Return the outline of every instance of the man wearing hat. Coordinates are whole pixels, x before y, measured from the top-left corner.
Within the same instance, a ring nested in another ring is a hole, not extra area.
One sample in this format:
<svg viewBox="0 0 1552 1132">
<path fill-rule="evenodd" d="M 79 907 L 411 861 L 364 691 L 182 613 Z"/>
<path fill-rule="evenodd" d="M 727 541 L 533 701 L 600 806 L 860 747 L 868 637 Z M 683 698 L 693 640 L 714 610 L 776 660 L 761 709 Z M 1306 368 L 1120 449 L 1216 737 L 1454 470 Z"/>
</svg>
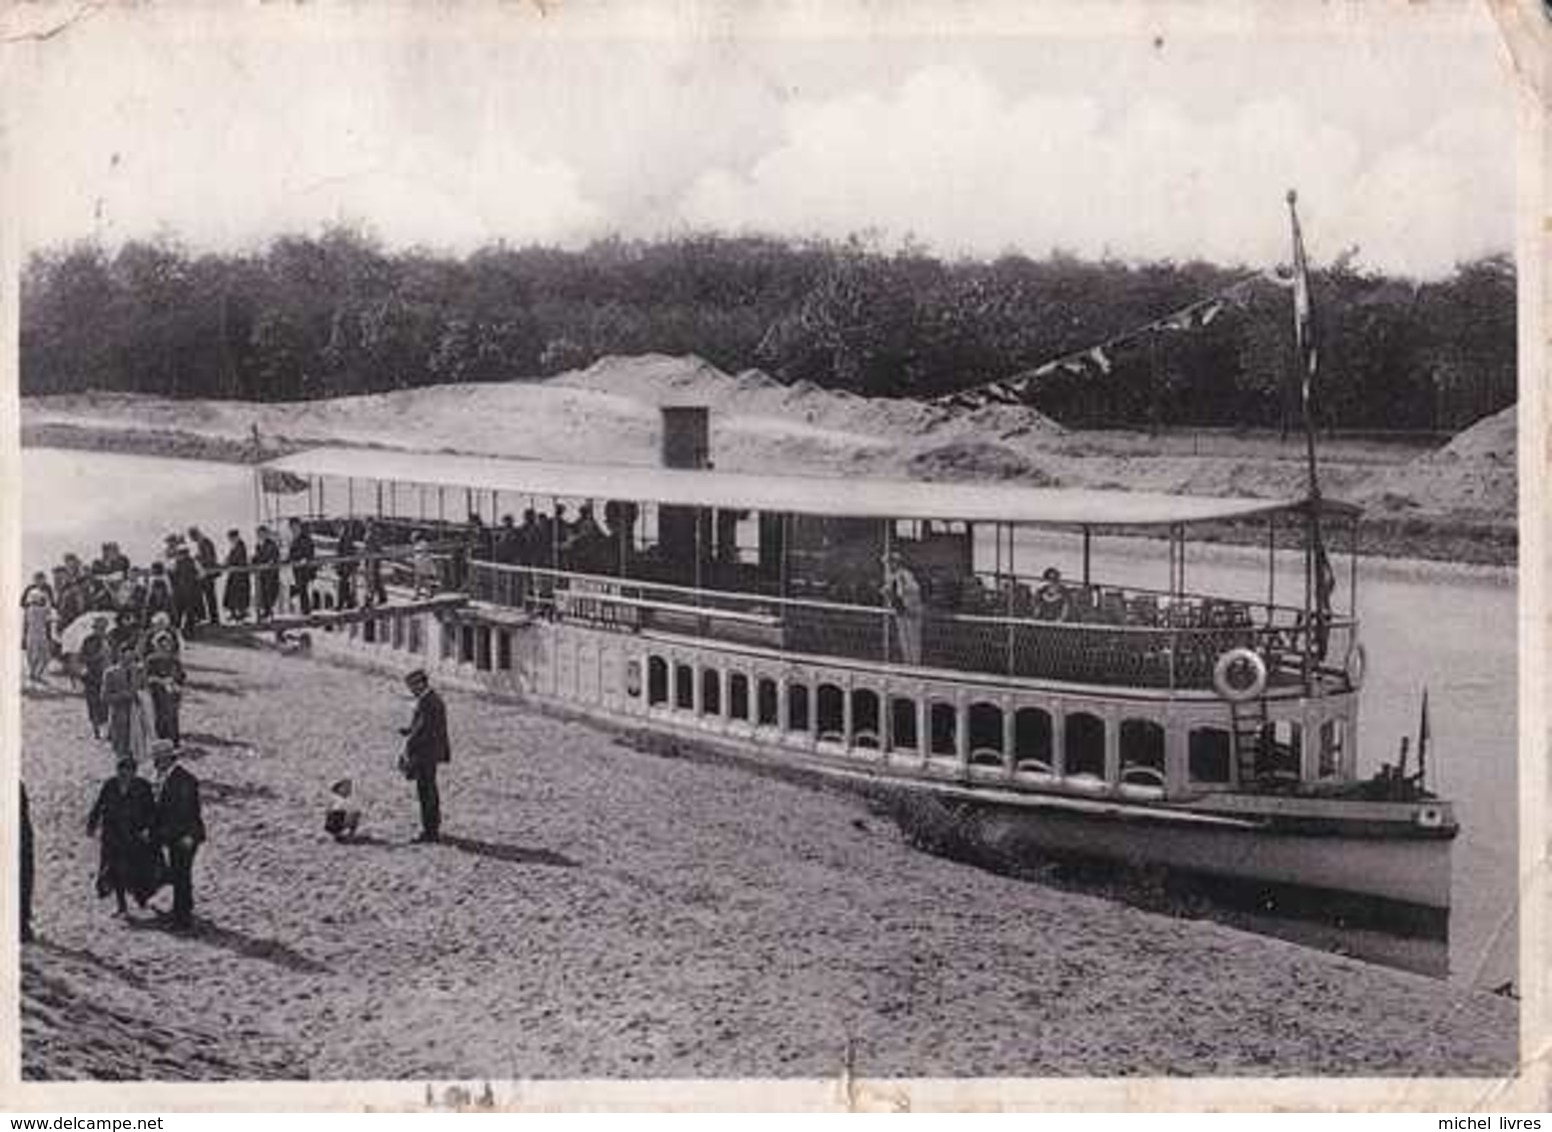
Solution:
<svg viewBox="0 0 1552 1132">
<path fill-rule="evenodd" d="M 166 849 L 170 879 L 173 889 L 172 923 L 176 929 L 190 929 L 193 925 L 193 897 L 192 866 L 196 852 L 205 839 L 206 833 L 201 814 L 198 779 L 178 763 L 178 752 L 170 741 L 159 740 L 152 745 L 151 752 L 157 774 L 156 809 L 153 830 L 156 842 Z"/>
<path fill-rule="evenodd" d="M 199 567 L 186 544 L 179 542 L 170 571 L 174 623 L 185 638 L 193 638 L 204 615 L 204 595 Z"/>
<path fill-rule="evenodd" d="M 451 761 L 444 701 L 431 687 L 425 670 L 418 669 L 405 676 L 406 685 L 417 701 L 410 725 L 400 731 L 406 738 L 403 761 L 405 775 L 416 782 L 422 831 L 414 840 L 422 843 L 438 841 L 440 831 L 440 801 L 437 780 L 437 765 Z"/>
</svg>

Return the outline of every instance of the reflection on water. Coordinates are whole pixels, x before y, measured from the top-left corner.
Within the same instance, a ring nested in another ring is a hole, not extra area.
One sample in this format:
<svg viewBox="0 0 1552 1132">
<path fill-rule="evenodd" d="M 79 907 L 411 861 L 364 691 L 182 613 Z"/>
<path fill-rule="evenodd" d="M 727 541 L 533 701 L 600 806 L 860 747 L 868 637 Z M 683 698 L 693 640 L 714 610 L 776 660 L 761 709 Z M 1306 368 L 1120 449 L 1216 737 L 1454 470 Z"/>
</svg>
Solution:
<svg viewBox="0 0 1552 1132">
<path fill-rule="evenodd" d="M 1421 690 L 1429 688 L 1432 737 L 1430 769 L 1439 792 L 1455 801 L 1463 832 L 1455 843 L 1451 962 L 1453 979 L 1489 987 L 1515 977 L 1517 922 L 1515 914 L 1517 845 L 1516 576 L 1513 571 L 1365 558 L 1359 572 L 1359 612 L 1371 663 L 1361 706 L 1360 769 L 1366 773 L 1394 758 L 1402 735 L 1416 735 Z M 137 562 L 157 551 L 164 533 L 196 524 L 215 534 L 237 525 L 250 534 L 254 521 L 253 473 L 239 466 L 122 455 L 30 449 L 23 452 L 24 565 L 30 570 L 51 564 L 67 550 L 94 554 L 101 540 L 116 539 Z M 1263 601 L 1267 594 L 1267 564 L 1264 550 L 1194 545 L 1187 556 L 1187 587 Z M 1114 583 L 1168 588 L 1167 558 L 1162 541 L 1096 539 L 1093 568 Z M 1082 573 L 1081 542 L 1075 537 L 1023 531 L 1013 554 L 1019 573 L 1034 574 L 1053 563 L 1071 577 Z M 1278 601 L 1302 603 L 1299 554 L 1277 556 Z M 1349 580 L 1346 557 L 1338 556 L 1338 608 L 1346 608 Z M 978 547 L 979 564 L 990 569 L 995 558 L 989 533 Z"/>
</svg>

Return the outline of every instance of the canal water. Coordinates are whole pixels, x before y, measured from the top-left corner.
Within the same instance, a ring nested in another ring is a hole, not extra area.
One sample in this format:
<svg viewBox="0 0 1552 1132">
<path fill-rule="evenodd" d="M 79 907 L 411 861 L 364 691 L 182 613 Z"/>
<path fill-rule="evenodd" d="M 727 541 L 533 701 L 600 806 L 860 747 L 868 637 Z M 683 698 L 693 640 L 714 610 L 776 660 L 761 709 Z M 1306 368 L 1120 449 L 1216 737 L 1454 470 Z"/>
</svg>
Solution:
<svg viewBox="0 0 1552 1132">
<path fill-rule="evenodd" d="M 1517 578 L 1512 570 L 1365 557 L 1359 566 L 1359 613 L 1370 662 L 1360 710 L 1360 768 L 1366 772 L 1395 759 L 1401 736 L 1410 735 L 1415 748 L 1421 692 L 1428 688 L 1431 726 L 1430 767 L 1440 792 L 1455 801 L 1463 830 L 1455 848 L 1449 969 L 1453 980 L 1489 988 L 1516 977 L 1517 755 Z M 137 563 L 158 552 L 164 534 L 197 524 L 223 546 L 226 529 L 240 526 L 251 545 L 254 508 L 252 471 L 240 466 L 126 455 L 29 448 L 23 452 L 23 562 L 28 571 L 50 565 L 68 550 L 91 558 L 103 540 L 116 540 Z M 1187 588 L 1265 600 L 1267 569 L 1265 550 L 1207 545 L 1191 547 L 1187 562 Z M 1167 587 L 1167 559 L 1162 541 L 1096 540 L 1094 568 L 1117 583 Z M 1018 573 L 1036 573 L 1054 563 L 1069 577 L 1081 572 L 1077 542 L 1037 538 L 1031 533 L 1013 551 Z M 1298 555 L 1279 555 L 1279 602 L 1302 603 Z M 1340 583 L 1338 606 L 1345 609 L 1348 575 L 1344 556 L 1336 562 Z M 989 545 L 977 550 L 988 569 Z"/>
</svg>

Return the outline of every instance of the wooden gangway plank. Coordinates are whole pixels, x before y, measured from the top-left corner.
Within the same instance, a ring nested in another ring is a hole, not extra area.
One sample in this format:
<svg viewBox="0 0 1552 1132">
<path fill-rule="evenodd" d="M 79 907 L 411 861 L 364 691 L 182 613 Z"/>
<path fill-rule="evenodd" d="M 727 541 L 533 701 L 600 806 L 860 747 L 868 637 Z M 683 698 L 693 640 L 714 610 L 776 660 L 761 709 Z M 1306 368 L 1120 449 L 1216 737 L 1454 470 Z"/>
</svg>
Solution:
<svg viewBox="0 0 1552 1132">
<path fill-rule="evenodd" d="M 366 621 L 386 616 L 400 616 L 451 610 L 467 605 L 469 598 L 465 593 L 454 592 L 402 602 L 391 602 L 344 610 L 314 610 L 311 614 L 279 617 L 260 622 L 242 622 L 200 626 L 199 635 L 204 638 L 232 635 L 283 633 L 315 628 L 324 628 Z"/>
</svg>

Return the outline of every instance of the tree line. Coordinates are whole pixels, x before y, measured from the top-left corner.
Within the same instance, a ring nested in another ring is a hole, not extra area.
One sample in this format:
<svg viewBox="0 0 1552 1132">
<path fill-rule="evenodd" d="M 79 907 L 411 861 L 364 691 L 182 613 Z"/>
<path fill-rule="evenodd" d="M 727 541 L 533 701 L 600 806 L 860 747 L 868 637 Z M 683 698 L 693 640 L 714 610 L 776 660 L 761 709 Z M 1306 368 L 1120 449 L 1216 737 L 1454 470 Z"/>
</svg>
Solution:
<svg viewBox="0 0 1552 1132">
<path fill-rule="evenodd" d="M 286 235 L 249 254 L 194 254 L 170 240 L 128 242 L 113 252 L 88 242 L 33 254 L 24 266 L 20 299 L 20 388 L 27 395 L 99 390 L 264 401 L 325 398 L 438 384 L 538 379 L 614 354 L 696 354 L 730 373 L 757 366 L 777 378 L 872 396 L 932 397 L 1029 371 L 1050 359 L 1112 338 L 1244 279 L 1245 270 L 1203 263 L 1089 261 L 1060 253 L 1040 260 L 1010 253 L 991 261 L 947 261 L 914 247 L 885 251 L 863 237 L 840 242 L 698 235 L 651 241 L 602 240 L 579 250 L 496 245 L 462 257 L 386 249 L 358 231 L 338 227 L 317 237 Z M 1313 276 L 1323 361 L 1319 413 L 1325 426 L 1355 429 L 1452 429 L 1510 404 L 1515 398 L 1515 270 L 1507 254 L 1462 263 L 1447 279 L 1425 283 L 1359 270 L 1348 254 Z M 1109 352 L 1107 371 L 1052 375 L 1033 390 L 1030 403 L 1067 425 L 1283 427 L 1298 419 L 1289 292 L 1271 279 L 1259 279 L 1207 326 L 1145 335 Z"/>
</svg>

